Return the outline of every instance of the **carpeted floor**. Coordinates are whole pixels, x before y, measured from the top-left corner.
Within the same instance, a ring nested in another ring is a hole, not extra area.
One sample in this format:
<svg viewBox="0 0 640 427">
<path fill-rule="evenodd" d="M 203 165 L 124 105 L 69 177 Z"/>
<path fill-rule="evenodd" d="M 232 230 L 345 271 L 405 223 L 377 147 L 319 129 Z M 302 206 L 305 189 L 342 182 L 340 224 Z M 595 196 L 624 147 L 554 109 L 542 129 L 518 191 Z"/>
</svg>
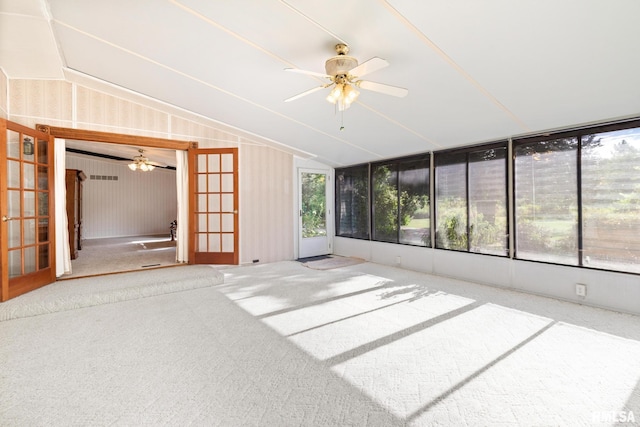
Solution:
<svg viewBox="0 0 640 427">
<path fill-rule="evenodd" d="M 620 417 L 640 419 L 640 321 L 639 317 L 368 263 L 327 270 L 312 270 L 295 261 L 223 269 L 224 284 L 0 322 L 0 424 L 10 426 L 172 426 L 176 425 L 215 426 L 557 426 L 614 425 Z"/>
<path fill-rule="evenodd" d="M 223 283 L 223 274 L 210 266 L 202 265 L 184 265 L 175 267 L 145 271 L 126 272 L 121 274 L 102 276 L 94 276 L 69 280 L 59 281 L 0 304 L 0 321 L 46 314 L 148 297 L 217 285 Z"/>
<path fill-rule="evenodd" d="M 345 257 L 339 256 L 332 255 L 328 256 L 314 257 L 302 260 L 297 260 L 305 266 L 312 269 L 321 270 L 328 270 L 336 268 L 340 268 L 358 264 L 365 262 L 363 259 L 352 257 Z"/>
<path fill-rule="evenodd" d="M 78 257 L 72 261 L 72 272 L 61 277 L 61 280 L 117 272 L 132 271 L 167 266 L 176 265 L 176 241 L 171 241 L 168 235 L 151 235 L 149 236 L 135 236 L 116 238 L 96 239 L 84 240 L 82 250 L 78 251 Z"/>
</svg>

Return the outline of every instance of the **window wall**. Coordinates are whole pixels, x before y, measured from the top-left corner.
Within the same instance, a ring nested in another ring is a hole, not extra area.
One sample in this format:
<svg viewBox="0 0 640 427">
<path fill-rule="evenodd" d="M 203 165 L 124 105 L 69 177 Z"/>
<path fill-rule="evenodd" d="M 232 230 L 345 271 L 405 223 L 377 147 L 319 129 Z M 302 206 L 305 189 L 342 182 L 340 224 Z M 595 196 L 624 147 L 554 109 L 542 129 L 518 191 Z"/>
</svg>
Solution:
<svg viewBox="0 0 640 427">
<path fill-rule="evenodd" d="M 582 136 L 581 143 L 582 246 L 582 262 L 584 266 L 612 270 L 616 270 L 640 273 L 640 127 L 616 130 L 594 133 Z"/>
<path fill-rule="evenodd" d="M 578 137 L 568 137 L 567 138 L 524 141 L 516 143 L 514 148 L 515 160 L 514 164 L 515 186 L 515 226 L 516 230 L 515 247 L 516 257 L 520 259 L 543 261 L 573 265 L 578 264 L 578 193 L 577 189 L 578 151 Z"/>
<path fill-rule="evenodd" d="M 436 228 L 436 248 L 506 256 L 508 252 L 507 211 L 507 198 L 506 185 L 507 181 L 506 143 L 498 145 L 435 154 Z"/>
<path fill-rule="evenodd" d="M 430 246 L 429 177 L 429 156 L 422 156 L 417 158 L 401 159 L 371 165 L 372 183 L 372 196 L 373 240 L 421 246 Z"/>
<path fill-rule="evenodd" d="M 431 233 L 435 233 L 435 248 L 509 257 L 511 242 L 513 258 L 525 260 L 640 274 L 640 119 L 536 137 L 514 139 L 511 143 L 497 143 L 433 153 L 433 171 L 429 166 L 429 154 L 408 159 L 393 159 L 371 164 L 336 170 L 336 211 L 339 236 L 360 238 L 393 243 L 430 246 Z M 433 179 L 434 221 L 430 218 L 430 175 Z M 509 223 L 515 226 L 510 240 Z"/>
<path fill-rule="evenodd" d="M 336 236 L 369 239 L 370 222 L 369 187 L 369 165 L 361 165 L 352 167 L 336 170 Z"/>
</svg>

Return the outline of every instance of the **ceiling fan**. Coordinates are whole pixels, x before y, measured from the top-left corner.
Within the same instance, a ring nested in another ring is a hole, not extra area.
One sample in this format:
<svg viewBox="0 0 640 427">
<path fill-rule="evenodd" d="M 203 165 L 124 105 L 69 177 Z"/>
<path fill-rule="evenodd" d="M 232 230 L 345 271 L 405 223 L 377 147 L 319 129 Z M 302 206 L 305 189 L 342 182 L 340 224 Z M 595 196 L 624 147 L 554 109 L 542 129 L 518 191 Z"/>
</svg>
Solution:
<svg viewBox="0 0 640 427">
<path fill-rule="evenodd" d="M 337 105 L 339 111 L 345 111 L 357 98 L 359 94 L 355 87 L 402 98 L 408 94 L 408 89 L 359 79 L 361 77 L 388 66 L 390 62 L 378 57 L 374 57 L 360 64 L 354 57 L 347 56 L 349 49 L 347 45 L 340 43 L 335 46 L 337 55 L 329 59 L 325 63 L 326 74 L 286 67 L 285 71 L 300 73 L 324 78 L 330 81 L 329 82 L 286 99 L 285 102 L 289 102 L 323 89 L 333 87 L 326 99 L 330 102 Z"/>
<path fill-rule="evenodd" d="M 139 155 L 133 157 L 132 161 L 127 166 L 133 171 L 138 170 L 145 171 L 152 171 L 156 167 L 165 167 L 166 165 L 160 163 L 149 161 L 148 158 L 143 155 L 144 151 L 143 149 L 138 149 Z"/>
</svg>

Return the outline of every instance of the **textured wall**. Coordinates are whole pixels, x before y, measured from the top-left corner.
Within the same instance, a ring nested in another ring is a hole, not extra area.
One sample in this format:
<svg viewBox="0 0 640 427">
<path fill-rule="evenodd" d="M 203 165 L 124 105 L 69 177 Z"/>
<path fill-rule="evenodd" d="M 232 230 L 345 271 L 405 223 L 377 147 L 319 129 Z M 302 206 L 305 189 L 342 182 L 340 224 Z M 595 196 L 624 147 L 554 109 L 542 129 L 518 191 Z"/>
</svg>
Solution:
<svg viewBox="0 0 640 427">
<path fill-rule="evenodd" d="M 9 96 L 10 120 L 14 121 L 29 127 L 34 127 L 36 123 L 45 123 L 53 126 L 72 127 L 72 84 L 61 80 L 9 80 Z"/>
<path fill-rule="evenodd" d="M 85 239 L 156 234 L 169 234 L 169 223 L 176 218 L 177 207 L 176 172 L 157 168 L 151 172 L 131 171 L 124 162 L 105 161 L 76 155 L 67 155 L 67 169 L 80 169 L 88 176 L 83 185 L 83 233 Z"/>
<path fill-rule="evenodd" d="M 8 82 L 7 78 L 1 68 L 0 71 L 0 118 L 4 118 L 4 119 L 8 118 L 8 95 L 7 90 L 8 86 Z"/>
<path fill-rule="evenodd" d="M 9 120 L 31 127 L 38 123 L 57 126 L 194 141 L 204 148 L 239 147 L 240 193 L 240 259 L 242 263 L 258 259 L 262 262 L 293 259 L 293 220 L 292 216 L 294 197 L 292 192 L 293 154 L 271 146 L 271 143 L 187 112 L 105 86 L 104 90 L 73 82 L 58 80 L 9 80 Z M 87 224 L 86 237 L 92 237 L 139 234 L 148 232 L 143 220 L 132 220 L 134 213 L 144 219 L 144 213 L 129 212 L 126 219 L 114 213 L 114 218 L 100 217 L 99 224 Z M 110 196 L 113 203 L 129 196 L 121 194 Z M 157 228 L 167 221 L 170 216 L 158 219 Z M 126 223 L 133 227 L 118 228 L 118 223 Z M 93 215 L 87 211 L 87 220 Z M 98 182 L 89 185 L 106 185 Z M 159 194 L 154 190 L 148 194 Z M 173 177 L 171 185 L 175 188 Z"/>
<path fill-rule="evenodd" d="M 293 160 L 291 156 L 281 152 L 263 147 L 251 145 L 242 145 L 239 151 L 239 155 L 243 162 L 240 168 L 239 182 L 240 190 L 240 230 L 241 248 L 246 248 L 241 254 L 241 262 L 251 262 L 258 259 L 261 263 L 293 258 L 293 191 L 292 182 Z"/>
</svg>

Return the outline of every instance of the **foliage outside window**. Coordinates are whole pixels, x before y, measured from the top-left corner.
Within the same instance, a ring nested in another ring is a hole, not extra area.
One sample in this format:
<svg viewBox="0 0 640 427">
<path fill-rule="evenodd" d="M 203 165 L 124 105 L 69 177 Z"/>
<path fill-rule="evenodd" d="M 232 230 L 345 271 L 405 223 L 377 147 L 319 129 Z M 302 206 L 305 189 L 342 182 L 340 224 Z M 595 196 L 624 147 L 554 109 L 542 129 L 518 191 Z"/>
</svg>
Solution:
<svg viewBox="0 0 640 427">
<path fill-rule="evenodd" d="M 336 169 L 336 236 L 359 238 L 364 239 L 369 239 L 369 176 L 368 165 L 363 165 L 340 169 Z"/>
<path fill-rule="evenodd" d="M 431 246 L 430 215 L 430 204 L 429 157 L 424 157 L 420 159 L 404 161 L 399 164 L 400 217 L 400 243 L 422 246 Z"/>
<path fill-rule="evenodd" d="M 436 230 L 436 248 L 468 251 L 468 234 L 466 170 L 467 153 L 446 153 L 444 154 L 436 154 L 435 163 L 435 204 Z"/>
<path fill-rule="evenodd" d="M 521 259 L 636 273 L 640 273 L 640 120 L 577 130 L 551 136 L 521 139 L 513 142 L 513 209 L 515 257 Z M 494 144 L 485 146 L 435 153 L 435 224 L 431 223 L 429 216 L 429 175 L 428 154 L 410 159 L 394 159 L 372 165 L 370 178 L 367 165 L 337 170 L 336 201 L 337 235 L 369 239 L 370 211 L 373 217 L 373 240 L 429 246 L 431 227 L 435 232 L 436 248 L 500 255 L 508 255 L 507 158 L 506 144 Z M 373 199 L 369 206 L 369 182 Z"/>
<path fill-rule="evenodd" d="M 508 246 L 506 196 L 506 146 L 500 146 L 492 148 L 474 149 L 436 155 L 436 247 L 440 248 L 499 255 L 506 255 Z"/>
<path fill-rule="evenodd" d="M 372 205 L 373 219 L 373 240 L 424 246 L 430 246 L 429 199 L 429 161 L 427 156 L 422 158 L 405 159 L 372 166 L 372 187 L 373 201 Z"/>
<path fill-rule="evenodd" d="M 508 255 L 507 200 L 506 184 L 507 180 L 506 165 L 507 152 L 506 147 L 499 147 L 491 149 L 469 152 L 469 182 L 470 232 L 471 236 L 470 251 L 474 252 L 498 255 Z"/>
<path fill-rule="evenodd" d="M 592 267 L 640 273 L 640 128 L 635 128 L 599 133 L 582 137 L 582 164 L 581 173 L 583 230 L 583 265 Z"/>
<path fill-rule="evenodd" d="M 515 188 L 516 258 L 574 265 L 578 264 L 578 205 L 577 182 L 577 159 L 578 139 L 574 137 L 536 141 L 518 144 L 514 147 L 515 159 Z"/>
<path fill-rule="evenodd" d="M 326 175 L 323 173 L 307 173 L 302 173 L 302 237 L 307 238 L 323 236 L 327 236 L 326 219 Z"/>
</svg>

